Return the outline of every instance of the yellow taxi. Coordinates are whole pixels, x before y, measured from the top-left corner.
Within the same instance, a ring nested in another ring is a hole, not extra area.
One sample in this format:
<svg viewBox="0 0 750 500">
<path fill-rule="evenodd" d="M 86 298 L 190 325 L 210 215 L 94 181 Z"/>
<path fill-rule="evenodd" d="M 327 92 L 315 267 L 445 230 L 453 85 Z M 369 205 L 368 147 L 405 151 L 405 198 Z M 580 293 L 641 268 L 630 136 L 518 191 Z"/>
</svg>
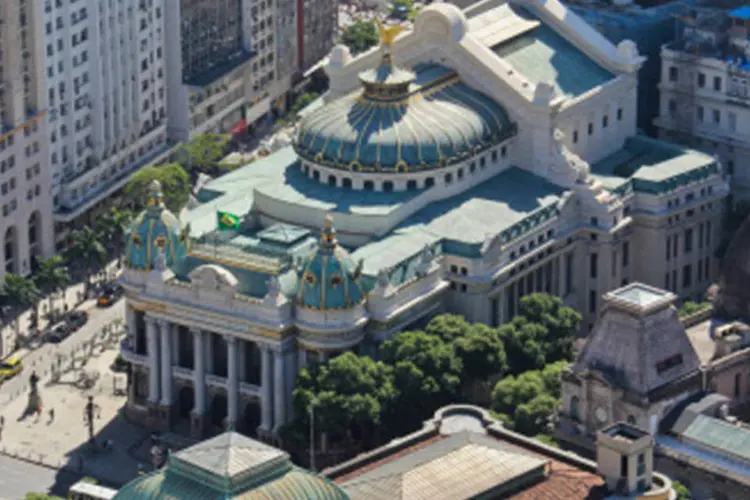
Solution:
<svg viewBox="0 0 750 500">
<path fill-rule="evenodd" d="M 0 383 L 13 377 L 21 372 L 23 368 L 23 364 L 21 360 L 11 357 L 0 363 Z"/>
</svg>

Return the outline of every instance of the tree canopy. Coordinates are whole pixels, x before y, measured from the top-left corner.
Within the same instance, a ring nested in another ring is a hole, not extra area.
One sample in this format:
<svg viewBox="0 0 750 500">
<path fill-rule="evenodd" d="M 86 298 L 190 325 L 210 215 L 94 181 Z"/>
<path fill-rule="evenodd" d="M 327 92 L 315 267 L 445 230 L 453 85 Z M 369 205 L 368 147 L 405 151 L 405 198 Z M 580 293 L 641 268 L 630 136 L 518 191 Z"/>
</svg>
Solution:
<svg viewBox="0 0 750 500">
<path fill-rule="evenodd" d="M 214 132 L 205 132 L 207 133 L 196 134 L 191 137 L 189 141 L 181 146 L 182 156 L 178 162 L 194 181 L 200 172 L 212 176 L 219 175 L 231 167 L 221 163 L 228 150 L 228 146 L 231 139 L 231 134 L 222 134 Z"/>
<path fill-rule="evenodd" d="M 161 184 L 165 203 L 168 209 L 177 215 L 188 202 L 191 189 L 190 178 L 186 171 L 178 163 L 170 163 L 162 166 L 147 166 L 134 173 L 125 187 L 125 191 L 138 209 L 142 209 L 146 198 L 149 184 L 154 180 L 158 180 Z"/>
<path fill-rule="evenodd" d="M 343 29 L 341 39 L 341 43 L 345 44 L 350 50 L 351 54 L 355 56 L 370 49 L 378 44 L 379 40 L 379 36 L 377 26 L 374 21 L 362 21 L 360 20 L 353 23 Z"/>
</svg>

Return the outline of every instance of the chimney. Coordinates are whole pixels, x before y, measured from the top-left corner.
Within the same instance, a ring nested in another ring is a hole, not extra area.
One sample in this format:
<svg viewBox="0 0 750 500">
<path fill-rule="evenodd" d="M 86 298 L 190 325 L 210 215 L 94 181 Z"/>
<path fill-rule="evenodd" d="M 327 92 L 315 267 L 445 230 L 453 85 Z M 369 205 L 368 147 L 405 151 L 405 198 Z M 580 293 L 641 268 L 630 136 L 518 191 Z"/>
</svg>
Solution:
<svg viewBox="0 0 750 500">
<path fill-rule="evenodd" d="M 630 496 L 636 493 L 648 491 L 651 486 L 653 471 L 653 460 L 654 438 L 646 431 L 626 423 L 617 423 L 598 432 L 596 444 L 597 472 L 604 478 L 610 492 L 616 495 Z"/>
</svg>

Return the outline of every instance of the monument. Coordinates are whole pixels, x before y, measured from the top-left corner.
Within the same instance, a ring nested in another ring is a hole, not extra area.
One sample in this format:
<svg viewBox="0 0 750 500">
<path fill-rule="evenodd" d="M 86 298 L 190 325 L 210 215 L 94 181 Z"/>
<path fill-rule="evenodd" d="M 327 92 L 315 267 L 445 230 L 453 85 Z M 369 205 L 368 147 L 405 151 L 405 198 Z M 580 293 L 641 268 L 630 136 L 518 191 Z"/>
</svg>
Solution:
<svg viewBox="0 0 750 500">
<path fill-rule="evenodd" d="M 41 413 L 42 404 L 42 400 L 40 395 L 38 391 L 38 386 L 39 378 L 34 371 L 30 376 L 29 381 L 30 388 L 27 407 L 27 414 L 37 413 Z"/>
</svg>

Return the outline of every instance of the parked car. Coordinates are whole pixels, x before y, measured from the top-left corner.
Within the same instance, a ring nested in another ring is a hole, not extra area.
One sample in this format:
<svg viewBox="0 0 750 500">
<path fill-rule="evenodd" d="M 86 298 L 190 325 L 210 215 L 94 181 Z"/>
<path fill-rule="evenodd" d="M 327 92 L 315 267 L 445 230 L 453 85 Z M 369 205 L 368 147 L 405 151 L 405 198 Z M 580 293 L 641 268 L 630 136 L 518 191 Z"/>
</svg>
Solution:
<svg viewBox="0 0 750 500">
<path fill-rule="evenodd" d="M 122 288 L 119 284 L 113 283 L 105 286 L 102 291 L 97 301 L 97 306 L 102 307 L 109 307 L 119 300 L 124 292 Z"/>
<path fill-rule="evenodd" d="M 23 364 L 21 360 L 15 357 L 11 357 L 0 364 L 0 382 L 4 382 L 4 381 L 12 378 L 21 372 L 23 368 Z"/>
<path fill-rule="evenodd" d="M 65 322 L 72 332 L 80 328 L 85 325 L 88 320 L 88 316 L 87 312 L 83 311 L 76 311 L 78 310 L 70 312 L 67 317 Z"/>
<path fill-rule="evenodd" d="M 52 330 L 45 335 L 45 341 L 51 343 L 59 343 L 66 338 L 72 333 L 72 329 L 65 324 L 62 324 L 57 326 Z"/>
</svg>

